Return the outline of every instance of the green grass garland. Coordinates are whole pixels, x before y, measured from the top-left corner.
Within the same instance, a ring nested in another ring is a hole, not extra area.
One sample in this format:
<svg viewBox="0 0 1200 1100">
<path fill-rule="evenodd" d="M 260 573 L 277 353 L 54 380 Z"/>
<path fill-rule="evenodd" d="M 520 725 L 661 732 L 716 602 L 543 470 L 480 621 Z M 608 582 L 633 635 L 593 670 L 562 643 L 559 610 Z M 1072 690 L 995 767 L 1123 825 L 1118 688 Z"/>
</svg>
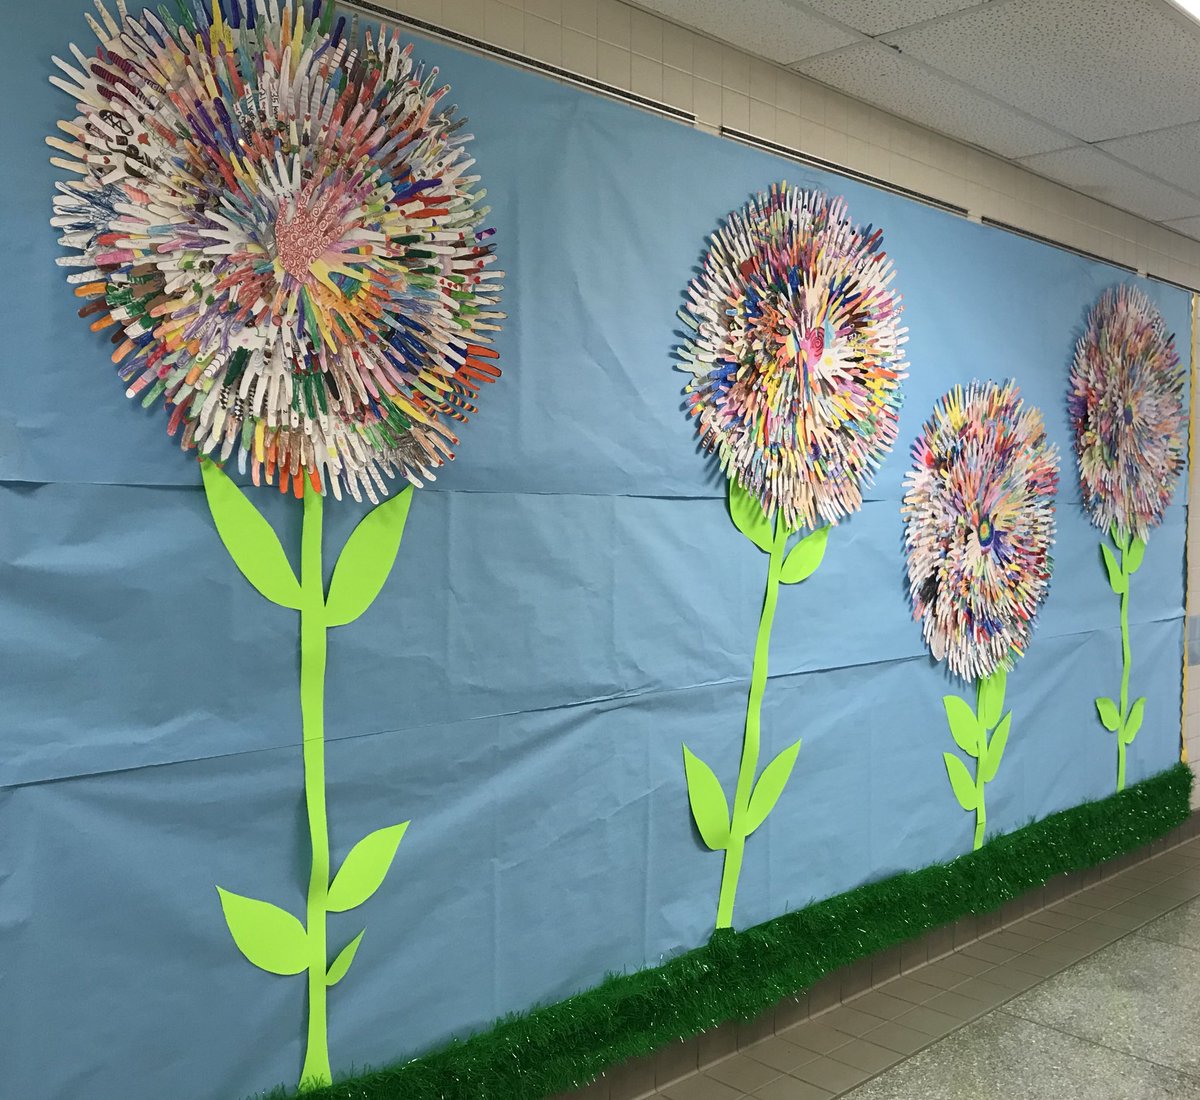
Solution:
<svg viewBox="0 0 1200 1100">
<path fill-rule="evenodd" d="M 561 1002 L 501 1020 L 489 1030 L 396 1066 L 362 1074 L 304 1094 L 307 1100 L 537 1100 L 588 1083 L 606 1069 L 732 1019 L 749 1018 L 816 983 L 824 975 L 967 915 L 986 913 L 1061 874 L 1083 870 L 1149 843 L 1183 822 L 1189 815 L 1192 772 L 1182 763 L 1109 798 L 1076 806 L 989 841 L 983 848 L 954 860 L 866 885 L 740 932 L 721 931 L 706 945 L 675 958 L 660 967 L 609 977 L 600 985 Z M 271 1100 L 295 1095 L 281 1088 L 269 1094 Z"/>
</svg>

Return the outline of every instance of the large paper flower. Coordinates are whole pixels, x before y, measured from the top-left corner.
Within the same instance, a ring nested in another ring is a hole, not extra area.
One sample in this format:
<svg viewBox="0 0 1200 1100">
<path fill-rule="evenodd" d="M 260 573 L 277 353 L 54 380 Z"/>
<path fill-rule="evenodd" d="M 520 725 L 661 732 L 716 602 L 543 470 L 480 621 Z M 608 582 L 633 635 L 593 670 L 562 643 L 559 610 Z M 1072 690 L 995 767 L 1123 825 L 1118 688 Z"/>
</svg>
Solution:
<svg viewBox="0 0 1200 1100">
<path fill-rule="evenodd" d="M 51 79 L 76 98 L 80 116 L 58 124 L 67 137 L 47 139 L 71 158 L 54 160 L 83 178 L 57 187 L 54 224 L 65 232 L 61 242 L 83 253 L 58 262 L 81 270 L 70 277 L 96 330 L 115 326 L 113 358 L 132 398 L 164 399 L 183 445 L 224 460 L 237 451 L 240 465 L 300 492 L 304 481 L 374 497 L 397 474 L 418 485 L 452 456 L 456 439 L 447 420 L 465 420 L 479 385 L 498 376 L 485 334 L 497 327 L 489 230 L 477 229 L 484 214 L 460 118 L 441 104 L 448 88 L 435 86 L 437 70 L 415 64 L 397 36 L 346 35 L 328 0 L 285 5 L 281 22 L 277 0 L 181 3 L 179 24 L 150 10 L 90 20 L 101 45 L 91 57 L 72 45 L 73 64 L 54 59 L 65 75 Z"/>
<path fill-rule="evenodd" d="M 680 352 L 695 376 L 685 389 L 704 445 L 718 452 L 722 469 L 758 500 L 769 517 L 778 511 L 789 529 L 836 521 L 861 507 L 862 491 L 895 441 L 903 363 L 899 297 L 890 288 L 893 268 L 882 248 L 882 230 L 856 227 L 849 219 L 844 201 L 779 184 L 733 213 L 711 240 L 700 275 L 690 284 L 684 318 L 697 331 Z"/>
<path fill-rule="evenodd" d="M 908 574 L 913 607 L 933 655 L 963 679 L 972 680 L 1011 669 L 1028 644 L 1036 611 L 1047 593 L 1051 569 L 1050 549 L 1054 538 L 1054 498 L 1058 485 L 1058 455 L 1046 436 L 1040 411 L 1023 404 L 1015 384 L 973 383 L 965 390 L 958 386 L 939 401 L 913 446 L 914 468 L 907 474 L 904 504 Z"/>
<path fill-rule="evenodd" d="M 1084 505 L 1097 527 L 1106 532 L 1115 527 L 1119 541 L 1134 536 L 1145 541 L 1150 528 L 1160 523 L 1184 465 L 1186 420 L 1183 398 L 1185 372 L 1162 316 L 1142 291 L 1125 284 L 1107 290 L 1089 313 L 1084 334 L 1077 343 L 1067 404 L 1073 428 Z"/>
</svg>

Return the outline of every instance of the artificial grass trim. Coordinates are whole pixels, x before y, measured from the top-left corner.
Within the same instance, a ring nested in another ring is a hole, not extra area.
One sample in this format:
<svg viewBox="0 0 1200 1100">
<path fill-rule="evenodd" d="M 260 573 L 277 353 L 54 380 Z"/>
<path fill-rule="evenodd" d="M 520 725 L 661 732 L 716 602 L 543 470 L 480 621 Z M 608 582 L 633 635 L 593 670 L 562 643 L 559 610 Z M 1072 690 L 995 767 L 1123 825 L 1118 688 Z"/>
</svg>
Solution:
<svg viewBox="0 0 1200 1100">
<path fill-rule="evenodd" d="M 748 1018 L 805 989 L 830 972 L 961 917 L 989 911 L 1060 874 L 1082 870 L 1139 847 L 1169 832 L 1189 817 L 1192 772 L 1181 763 L 1118 794 L 1063 811 L 987 842 L 981 849 L 951 861 L 869 884 L 741 932 L 722 931 L 707 944 L 655 968 L 609 978 L 596 987 L 552 1005 L 502 1019 L 491 1029 L 402 1064 L 349 1078 L 304 1094 L 307 1100 L 537 1100 L 587 1083 L 612 1066 L 735 1018 Z M 276 1089 L 272 1099 L 293 1095 Z"/>
</svg>

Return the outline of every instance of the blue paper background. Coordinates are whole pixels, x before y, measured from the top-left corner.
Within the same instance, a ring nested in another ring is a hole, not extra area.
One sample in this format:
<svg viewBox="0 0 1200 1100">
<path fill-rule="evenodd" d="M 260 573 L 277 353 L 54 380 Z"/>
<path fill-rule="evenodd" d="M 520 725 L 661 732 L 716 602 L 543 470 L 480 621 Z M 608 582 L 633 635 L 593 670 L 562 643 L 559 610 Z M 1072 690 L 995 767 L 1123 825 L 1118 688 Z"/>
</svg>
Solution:
<svg viewBox="0 0 1200 1100">
<path fill-rule="evenodd" d="M 418 53 L 439 64 L 471 119 L 507 278 L 502 382 L 485 392 L 453 467 L 415 499 L 397 567 L 371 612 L 331 636 L 328 684 L 329 796 L 335 860 L 370 829 L 412 818 L 388 882 L 362 910 L 330 919 L 334 947 L 368 928 L 351 976 L 331 993 L 331 1049 L 338 1068 L 388 1061 L 704 942 L 713 923 L 722 857 L 702 849 L 690 823 L 679 743 L 684 740 L 732 787 L 766 561 L 729 523 L 714 463 L 698 452 L 672 364 L 682 292 L 720 218 L 777 178 L 846 194 L 854 217 L 884 227 L 911 333 L 900 441 L 861 512 L 834 532 L 820 572 L 780 595 L 764 714 L 764 760 L 802 735 L 797 771 L 767 824 L 748 845 L 735 922 L 743 927 L 867 881 L 954 856 L 970 847 L 972 821 L 951 796 L 940 754 L 953 747 L 939 699 L 957 686 L 927 656 L 904 595 L 900 500 L 909 444 L 938 396 L 957 381 L 1015 377 L 1064 457 L 1055 579 L 1030 652 L 1008 681 L 1014 734 L 989 798 L 989 825 L 1003 831 L 1113 789 L 1116 746 L 1094 718 L 1093 697 L 1116 692 L 1121 668 L 1117 609 L 1079 500 L 1064 404 L 1068 363 L 1086 309 L 1122 273 L 439 45 L 419 42 Z M 79 0 L 43 0 L 5 13 L 14 50 L 0 71 L 3 115 L 1 299 L 9 319 L 0 353 L 0 700 L 0 1004 L 0 1067 L 12 1096 L 229 1099 L 296 1077 L 301 1057 L 304 983 L 258 972 L 230 944 L 213 884 L 302 910 L 308 858 L 303 818 L 294 614 L 265 604 L 239 576 L 216 539 L 193 465 L 164 438 L 164 417 L 124 401 L 103 344 L 78 321 L 48 221 L 53 177 L 42 138 L 71 104 L 46 82 L 50 55 L 87 38 Z M 1131 607 L 1135 693 L 1148 696 L 1144 726 L 1130 753 L 1131 783 L 1179 759 L 1185 501 L 1182 485 L 1135 581 Z M 1189 296 L 1157 282 L 1142 283 L 1189 356 Z M 268 491 L 254 496 L 294 552 L 300 531 L 297 505 Z M 331 563 L 362 508 L 328 508 L 326 558 Z"/>
</svg>

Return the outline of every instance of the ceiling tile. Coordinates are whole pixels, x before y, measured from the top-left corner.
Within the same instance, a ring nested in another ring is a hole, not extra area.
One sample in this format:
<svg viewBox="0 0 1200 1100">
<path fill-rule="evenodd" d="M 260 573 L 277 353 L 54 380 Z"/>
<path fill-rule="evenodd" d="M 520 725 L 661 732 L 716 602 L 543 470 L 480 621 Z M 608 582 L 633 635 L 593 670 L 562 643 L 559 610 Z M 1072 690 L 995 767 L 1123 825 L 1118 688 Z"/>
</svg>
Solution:
<svg viewBox="0 0 1200 1100">
<path fill-rule="evenodd" d="M 1099 147 L 1142 171 L 1156 175 L 1186 191 L 1200 194 L 1200 122 L 1101 143 Z"/>
<path fill-rule="evenodd" d="M 1185 235 L 1200 240 L 1200 216 L 1193 217 L 1168 221 L 1164 223 L 1166 227 Z"/>
<path fill-rule="evenodd" d="M 736 7 L 725 0 L 637 0 L 640 6 L 689 28 L 704 32 L 751 53 L 780 63 L 787 64 L 844 46 L 858 40 L 856 35 L 837 26 L 817 13 L 797 8 L 785 0 L 740 0 Z"/>
<path fill-rule="evenodd" d="M 873 42 L 865 42 L 839 52 L 800 63 L 795 68 L 821 82 L 944 134 L 979 145 L 1007 157 L 1019 157 L 1073 145 L 1072 139 L 1053 130 L 912 61 L 892 49 Z"/>
<path fill-rule="evenodd" d="M 799 0 L 805 4 L 869 35 L 879 35 L 957 11 L 976 6 L 989 0 Z"/>
<path fill-rule="evenodd" d="M 1020 162 L 1031 170 L 1105 202 L 1153 221 L 1177 220 L 1200 215 L 1200 199 L 1144 175 L 1133 168 L 1088 145 L 1022 158 Z"/>
<path fill-rule="evenodd" d="M 1162 0 L 1007 0 L 969 9 L 930 26 L 887 34 L 886 40 L 923 61 L 1090 143 L 1200 119 L 1200 98 L 1196 93 L 1196 74 L 1200 69 L 1200 27 Z"/>
</svg>

